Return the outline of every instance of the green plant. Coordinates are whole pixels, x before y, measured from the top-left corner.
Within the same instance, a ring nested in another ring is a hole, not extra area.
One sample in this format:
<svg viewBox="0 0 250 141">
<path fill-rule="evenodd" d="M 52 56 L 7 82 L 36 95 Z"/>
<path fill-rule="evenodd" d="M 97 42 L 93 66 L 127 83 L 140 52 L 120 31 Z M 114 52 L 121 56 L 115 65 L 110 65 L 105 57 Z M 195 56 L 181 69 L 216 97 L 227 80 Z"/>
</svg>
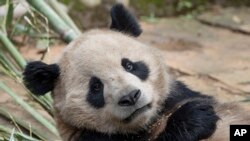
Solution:
<svg viewBox="0 0 250 141">
<path fill-rule="evenodd" d="M 13 12 L 15 7 L 15 3 L 11 0 L 6 0 L 5 5 L 7 8 L 7 13 L 4 17 L 0 17 L 0 73 L 1 73 L 18 82 L 25 90 L 22 80 L 22 72 L 26 64 L 26 61 L 19 52 L 15 46 L 12 41 L 13 37 L 17 35 L 28 36 L 35 39 L 37 41 L 44 40 L 44 46 L 48 49 L 50 45 L 51 41 L 51 37 L 56 35 L 55 32 L 62 38 L 62 40 L 68 43 L 79 35 L 80 31 L 75 25 L 66 13 L 59 8 L 57 0 L 51 0 L 47 2 L 38 0 L 26 0 L 30 6 L 27 7 L 28 12 L 21 17 L 17 19 L 13 19 Z M 51 138 L 29 123 L 19 118 L 12 113 L 9 113 L 5 108 L 0 108 L 0 115 L 13 122 L 18 131 L 0 125 L 0 140 L 8 140 L 12 141 L 19 140 L 27 140 L 31 141 L 42 140 L 51 140 Z M 59 138 L 59 135 L 53 121 L 50 121 L 40 113 L 20 96 L 11 89 L 7 84 L 0 80 L 0 91 L 1 91 L 7 94 L 39 123 L 45 127 L 55 138 Z M 53 117 L 52 99 L 49 93 L 44 96 L 38 97 L 32 94 L 27 90 L 27 94 L 26 96 L 33 100 L 39 105 L 52 117 Z M 0 4 L 3 4 L 2 0 Z"/>
<path fill-rule="evenodd" d="M 180 13 L 184 13 L 189 17 L 193 15 L 197 15 L 197 13 L 203 12 L 205 10 L 207 6 L 210 2 L 207 0 L 178 0 L 178 2 L 176 4 L 176 12 Z"/>
</svg>

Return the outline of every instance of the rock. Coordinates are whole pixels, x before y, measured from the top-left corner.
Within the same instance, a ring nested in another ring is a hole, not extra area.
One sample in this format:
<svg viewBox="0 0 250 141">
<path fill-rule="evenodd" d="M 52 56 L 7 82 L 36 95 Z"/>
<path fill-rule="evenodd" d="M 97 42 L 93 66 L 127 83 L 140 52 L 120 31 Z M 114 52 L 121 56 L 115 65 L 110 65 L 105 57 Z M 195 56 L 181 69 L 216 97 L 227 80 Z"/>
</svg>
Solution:
<svg viewBox="0 0 250 141">
<path fill-rule="evenodd" d="M 239 32 L 247 34 L 250 34 L 250 16 L 248 13 L 250 12 L 250 8 L 228 8 L 226 9 L 218 9 L 217 11 L 207 12 L 206 13 L 199 16 L 198 19 L 199 20 L 204 23 L 219 27 L 221 27 L 229 29 L 233 31 Z"/>
</svg>

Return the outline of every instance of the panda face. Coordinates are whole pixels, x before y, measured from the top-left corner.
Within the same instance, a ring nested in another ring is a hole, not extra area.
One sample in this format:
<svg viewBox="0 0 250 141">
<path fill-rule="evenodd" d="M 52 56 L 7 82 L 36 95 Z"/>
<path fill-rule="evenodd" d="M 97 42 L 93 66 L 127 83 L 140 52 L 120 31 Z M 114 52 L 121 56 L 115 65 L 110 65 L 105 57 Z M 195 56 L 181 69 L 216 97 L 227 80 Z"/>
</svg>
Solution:
<svg viewBox="0 0 250 141">
<path fill-rule="evenodd" d="M 116 64 L 117 68 L 110 66 L 103 66 L 105 71 L 106 75 L 101 74 L 104 72 L 94 71 L 89 75 L 91 76 L 88 82 L 88 90 L 86 98 L 86 102 L 93 108 L 99 109 L 103 108 L 103 109 L 107 108 L 111 116 L 122 122 L 129 122 L 133 120 L 136 116 L 145 111 L 150 110 L 152 101 L 152 95 L 150 94 L 147 95 L 144 89 L 144 82 L 149 74 L 149 69 L 146 64 L 140 61 L 136 62 L 133 62 L 126 58 L 119 57 L 120 63 Z M 108 62 L 118 63 L 112 59 L 106 61 Z M 92 71 L 98 69 L 98 64 L 96 68 L 92 68 Z M 99 62 L 106 58 L 100 58 Z M 148 92 L 153 91 L 149 89 Z"/>
<path fill-rule="evenodd" d="M 59 125 L 61 121 L 71 127 L 81 129 L 90 129 L 105 133 L 134 133 L 144 128 L 157 116 L 158 112 L 162 109 L 164 101 L 169 93 L 170 79 L 165 65 L 159 51 L 155 49 L 146 46 L 139 42 L 134 38 L 140 35 L 142 31 L 135 19 L 121 4 L 117 4 L 111 10 L 111 18 L 112 22 L 109 30 L 93 30 L 85 33 L 73 41 L 67 46 L 59 59 L 53 64 L 48 65 L 40 61 L 31 62 L 26 67 L 24 71 L 24 84 L 31 92 L 37 95 L 43 95 L 52 90 L 53 100 L 54 98 L 55 117 Z"/>
<path fill-rule="evenodd" d="M 98 77 L 92 76 L 89 82 L 89 91 L 87 96 L 87 100 L 93 107 L 98 108 L 102 108 L 104 105 L 105 107 L 104 90 L 104 85 L 100 79 Z M 141 62 L 133 62 L 126 58 L 123 58 L 121 61 L 121 65 L 125 71 L 134 75 L 138 77 L 142 81 L 146 80 L 149 74 L 149 69 L 146 64 L 140 61 Z M 128 92 L 124 90 L 126 92 L 123 92 L 122 96 L 119 100 L 119 95 L 118 97 L 117 104 L 122 107 L 122 106 L 126 107 L 133 106 L 140 100 L 141 96 L 141 90 L 138 88 L 130 86 L 127 87 L 131 87 L 131 92 Z M 113 89 L 113 86 L 111 86 L 111 89 Z M 113 96 L 116 96 L 117 98 L 117 94 Z M 150 104 L 151 103 L 147 104 L 150 105 Z"/>
<path fill-rule="evenodd" d="M 70 124 L 79 128 L 87 128 L 109 133 L 116 132 L 134 132 L 139 130 L 149 123 L 151 119 L 157 115 L 157 111 L 163 102 L 164 98 L 168 92 L 168 78 L 165 66 L 158 52 L 140 43 L 133 38 L 113 31 L 99 31 L 95 30 L 86 33 L 80 37 L 66 48 L 63 54 L 60 58 L 58 62 L 61 72 L 53 92 L 54 96 L 55 106 L 61 117 Z"/>
</svg>

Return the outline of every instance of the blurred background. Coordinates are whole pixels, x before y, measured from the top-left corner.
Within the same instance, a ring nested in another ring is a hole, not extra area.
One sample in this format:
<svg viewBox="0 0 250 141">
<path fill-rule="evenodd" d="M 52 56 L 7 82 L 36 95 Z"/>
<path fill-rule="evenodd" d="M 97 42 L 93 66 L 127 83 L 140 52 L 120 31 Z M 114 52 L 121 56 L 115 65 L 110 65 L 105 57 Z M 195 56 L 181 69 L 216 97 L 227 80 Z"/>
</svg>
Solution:
<svg viewBox="0 0 250 141">
<path fill-rule="evenodd" d="M 150 46 L 160 49 L 164 57 L 164 60 L 169 67 L 171 73 L 179 80 L 183 81 L 189 86 L 195 90 L 214 96 L 221 102 L 237 102 L 245 109 L 250 111 L 250 0 L 57 0 L 0 0 L 0 140 L 14 141 L 23 140 L 60 140 L 53 117 L 53 112 L 52 99 L 49 93 L 41 97 L 37 97 L 33 95 L 23 86 L 22 77 L 22 72 L 27 62 L 37 60 L 41 60 L 47 63 L 53 62 L 58 54 L 60 54 L 67 44 L 73 40 L 83 32 L 95 28 L 108 28 L 110 24 L 110 20 L 109 11 L 113 4 L 118 3 L 122 3 L 136 16 L 142 27 L 144 33 L 137 39 Z"/>
</svg>

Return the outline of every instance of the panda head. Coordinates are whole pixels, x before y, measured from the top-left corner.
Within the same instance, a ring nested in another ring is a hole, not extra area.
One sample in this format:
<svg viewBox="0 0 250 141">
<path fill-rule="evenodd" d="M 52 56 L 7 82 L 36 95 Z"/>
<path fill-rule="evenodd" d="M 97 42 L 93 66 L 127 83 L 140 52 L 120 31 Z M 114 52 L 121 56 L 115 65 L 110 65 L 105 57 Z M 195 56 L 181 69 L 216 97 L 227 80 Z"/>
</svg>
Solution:
<svg viewBox="0 0 250 141">
<path fill-rule="evenodd" d="M 142 129 L 151 122 L 152 119 L 156 117 L 158 112 L 161 107 L 168 92 L 169 77 L 166 68 L 158 51 L 139 42 L 132 36 L 138 36 L 141 32 L 139 25 L 127 10 L 121 5 L 117 5 L 112 8 L 111 13 L 112 21 L 111 30 L 93 30 L 85 33 L 68 45 L 56 63 L 50 65 L 40 62 L 32 62 L 27 65 L 24 74 L 24 81 L 27 88 L 35 94 L 42 95 L 49 91 L 52 91 L 56 116 L 61 118 L 65 122 L 71 126 L 82 129 L 86 128 L 106 133 L 115 133 L 119 132 L 128 133 L 135 132 Z"/>
</svg>

